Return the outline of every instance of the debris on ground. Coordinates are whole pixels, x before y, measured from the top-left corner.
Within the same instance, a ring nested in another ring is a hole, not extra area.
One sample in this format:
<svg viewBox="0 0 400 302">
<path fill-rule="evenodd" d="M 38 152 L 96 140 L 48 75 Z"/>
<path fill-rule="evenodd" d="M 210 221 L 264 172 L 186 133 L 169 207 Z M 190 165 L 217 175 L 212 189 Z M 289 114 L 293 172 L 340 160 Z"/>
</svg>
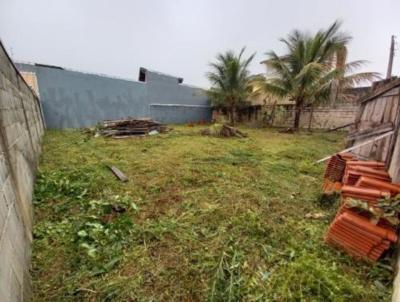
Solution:
<svg viewBox="0 0 400 302">
<path fill-rule="evenodd" d="M 123 182 L 127 182 L 128 180 L 127 176 L 120 170 L 117 167 L 113 166 L 107 166 L 118 179 Z"/>
<path fill-rule="evenodd" d="M 326 217 L 326 214 L 321 212 L 316 212 L 318 213 L 307 213 L 305 216 L 305 218 L 312 219 L 322 219 Z"/>
<path fill-rule="evenodd" d="M 349 199 L 347 203 L 348 208 L 353 208 L 357 210 L 368 212 L 370 213 L 372 218 L 377 221 L 382 218 L 394 226 L 396 226 L 400 223 L 399 219 L 400 207 L 400 195 L 393 198 L 387 197 L 379 202 L 378 207 L 371 206 L 366 202 L 361 200 L 355 199 Z"/>
<path fill-rule="evenodd" d="M 247 137 L 247 134 L 242 132 L 238 129 L 227 125 L 225 124 L 215 124 L 208 128 L 201 130 L 201 135 L 220 137 L 237 137 L 242 138 Z"/>
<path fill-rule="evenodd" d="M 399 224 L 398 216 L 400 210 L 399 203 L 400 185 L 392 183 L 388 173 L 383 162 L 358 160 L 351 152 L 333 155 L 327 164 L 325 172 L 323 189 L 324 193 L 341 192 L 341 204 L 337 214 L 330 226 L 325 238 L 326 242 L 343 249 L 354 257 L 376 261 L 398 240 L 396 229 Z"/>
<path fill-rule="evenodd" d="M 118 204 L 112 204 L 111 207 L 111 213 L 104 214 L 100 219 L 104 224 L 108 224 L 110 223 L 119 215 L 126 212 L 126 208 L 125 207 Z"/>
<path fill-rule="evenodd" d="M 159 131 L 155 130 L 153 130 L 149 132 L 148 135 L 155 135 L 159 134 Z"/>
<path fill-rule="evenodd" d="M 153 135 L 166 132 L 167 130 L 166 126 L 161 123 L 154 120 L 150 118 L 126 118 L 128 119 L 114 120 L 109 120 L 103 121 L 99 128 L 98 133 L 103 136 L 110 137 L 119 138 L 123 138 L 133 136 Z"/>
<path fill-rule="evenodd" d="M 117 213 L 124 213 L 126 210 L 127 209 L 123 206 L 119 204 L 112 204 L 112 210 Z"/>
<path fill-rule="evenodd" d="M 291 128 L 286 128 L 279 131 L 279 133 L 281 133 L 292 134 L 296 132 L 295 129 Z"/>
<path fill-rule="evenodd" d="M 330 132 L 344 129 L 345 128 L 352 126 L 356 123 L 352 122 L 350 123 L 348 123 L 340 126 L 327 129 L 326 132 Z"/>
</svg>

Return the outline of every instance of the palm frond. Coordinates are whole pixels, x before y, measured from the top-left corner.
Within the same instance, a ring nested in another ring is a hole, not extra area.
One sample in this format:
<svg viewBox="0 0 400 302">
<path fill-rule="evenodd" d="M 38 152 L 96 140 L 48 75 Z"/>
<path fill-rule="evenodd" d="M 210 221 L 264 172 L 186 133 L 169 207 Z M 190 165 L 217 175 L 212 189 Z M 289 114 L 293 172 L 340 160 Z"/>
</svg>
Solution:
<svg viewBox="0 0 400 302">
<path fill-rule="evenodd" d="M 206 75 L 212 85 L 208 92 L 209 97 L 215 105 L 217 104 L 223 106 L 237 106 L 246 102 L 248 97 L 253 91 L 251 84 L 252 79 L 248 68 L 255 56 L 255 53 L 247 58 L 243 58 L 245 47 L 243 47 L 237 56 L 232 50 L 217 55 L 215 61 L 209 64 L 211 70 Z"/>
<path fill-rule="evenodd" d="M 348 62 L 343 65 L 343 70 L 345 74 L 352 73 L 358 69 L 364 66 L 369 62 L 365 60 L 358 60 L 354 61 Z"/>
<path fill-rule="evenodd" d="M 346 88 L 354 87 L 360 84 L 363 84 L 377 80 L 381 78 L 380 74 L 375 72 L 360 72 L 362 73 L 357 73 L 343 77 L 344 78 L 340 79 L 342 86 Z"/>
</svg>

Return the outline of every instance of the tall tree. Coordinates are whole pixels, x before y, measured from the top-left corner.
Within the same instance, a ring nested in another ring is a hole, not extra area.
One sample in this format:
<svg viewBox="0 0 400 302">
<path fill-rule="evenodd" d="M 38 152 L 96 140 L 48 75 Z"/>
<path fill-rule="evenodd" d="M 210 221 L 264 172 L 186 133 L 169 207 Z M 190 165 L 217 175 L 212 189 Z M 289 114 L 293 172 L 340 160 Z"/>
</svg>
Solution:
<svg viewBox="0 0 400 302">
<path fill-rule="evenodd" d="M 233 51 L 217 54 L 215 62 L 210 63 L 211 71 L 206 74 L 212 85 L 208 92 L 208 95 L 214 105 L 228 108 L 230 119 L 230 123 L 234 126 L 235 120 L 235 113 L 238 107 L 245 104 L 252 92 L 252 85 L 251 87 L 252 77 L 248 69 L 249 65 L 256 54 L 252 54 L 249 58 L 243 58 L 245 48 L 242 48 L 237 56 Z"/>
<path fill-rule="evenodd" d="M 289 34 L 287 38 L 280 40 L 286 45 L 287 53 L 281 56 L 277 55 L 273 50 L 267 53 L 267 60 L 261 62 L 267 66 L 268 73 L 266 78 L 259 86 L 267 93 L 294 101 L 295 105 L 295 110 L 294 129 L 298 131 L 301 113 L 305 105 L 326 102 L 332 97 L 333 90 L 336 94 L 344 92 L 344 88 L 347 88 L 355 83 L 369 78 L 375 74 L 368 73 L 348 75 L 348 72 L 361 65 L 363 61 L 358 61 L 345 64 L 346 55 L 344 49 L 352 37 L 340 32 L 340 23 L 336 21 L 328 29 L 319 31 L 314 35 L 296 30 Z M 337 88 L 333 89 L 334 84 L 336 83 Z"/>
</svg>

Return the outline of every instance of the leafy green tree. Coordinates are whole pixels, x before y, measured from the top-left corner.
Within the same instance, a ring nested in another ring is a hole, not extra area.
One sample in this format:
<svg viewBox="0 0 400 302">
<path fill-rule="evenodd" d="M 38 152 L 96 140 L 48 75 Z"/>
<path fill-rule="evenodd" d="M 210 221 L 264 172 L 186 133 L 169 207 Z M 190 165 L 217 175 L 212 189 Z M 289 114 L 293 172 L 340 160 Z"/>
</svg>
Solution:
<svg viewBox="0 0 400 302">
<path fill-rule="evenodd" d="M 319 31 L 314 35 L 296 30 L 289 34 L 287 38 L 281 40 L 286 46 L 287 50 L 286 54 L 279 56 L 273 50 L 267 53 L 267 60 L 261 62 L 267 66 L 267 76 L 258 86 L 265 92 L 274 96 L 289 99 L 295 103 L 295 110 L 294 129 L 298 131 L 300 120 L 301 112 L 306 105 L 320 104 L 328 101 L 333 98 L 332 94 L 335 93 L 335 100 L 339 94 L 344 94 L 346 89 L 353 86 L 363 80 L 370 79 L 377 75 L 374 73 L 347 74 L 364 63 L 363 61 L 357 61 L 349 63 L 345 63 L 345 54 L 346 46 L 352 38 L 350 36 L 340 32 L 340 22 L 335 21 L 328 29 Z"/>
<path fill-rule="evenodd" d="M 242 48 L 239 54 L 237 55 L 232 51 L 221 53 L 216 56 L 216 62 L 210 63 L 211 71 L 207 72 L 207 77 L 213 86 L 208 90 L 208 95 L 214 106 L 227 108 L 229 112 L 230 122 L 234 126 L 235 120 L 235 113 L 238 107 L 244 105 L 248 102 L 248 98 L 252 93 L 252 77 L 249 72 L 248 68 L 255 55 L 253 54 L 247 58 L 243 58 L 245 48 Z"/>
</svg>

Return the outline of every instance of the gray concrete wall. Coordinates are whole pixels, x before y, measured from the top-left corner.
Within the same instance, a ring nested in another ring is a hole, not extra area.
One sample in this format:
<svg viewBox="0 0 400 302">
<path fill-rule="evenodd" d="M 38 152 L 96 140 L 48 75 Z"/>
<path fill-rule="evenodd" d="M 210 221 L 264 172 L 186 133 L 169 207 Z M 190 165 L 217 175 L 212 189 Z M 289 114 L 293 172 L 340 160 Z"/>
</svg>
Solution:
<svg viewBox="0 0 400 302">
<path fill-rule="evenodd" d="M 195 105 L 165 104 L 150 104 L 150 115 L 153 119 L 167 123 L 171 124 L 174 123 L 180 123 L 203 122 L 207 122 L 211 121 L 211 111 L 209 106 Z"/>
<path fill-rule="evenodd" d="M 34 72 L 37 77 L 46 124 L 50 128 L 75 128 L 91 126 L 105 119 L 116 119 L 126 117 L 151 117 L 165 123 L 180 123 L 204 121 L 211 121 L 211 109 L 204 90 L 179 83 L 179 78 L 143 69 L 145 73 L 145 82 L 127 80 L 49 67 L 26 64 L 16 64 L 21 71 Z"/>
<path fill-rule="evenodd" d="M 26 301 L 30 299 L 30 276 L 29 272 L 30 260 L 30 245 L 32 238 L 32 206 L 31 202 L 33 185 L 35 173 L 41 148 L 41 140 L 44 129 L 41 113 L 39 100 L 30 89 L 19 74 L 1 44 L 0 47 L 0 302 Z"/>
</svg>

